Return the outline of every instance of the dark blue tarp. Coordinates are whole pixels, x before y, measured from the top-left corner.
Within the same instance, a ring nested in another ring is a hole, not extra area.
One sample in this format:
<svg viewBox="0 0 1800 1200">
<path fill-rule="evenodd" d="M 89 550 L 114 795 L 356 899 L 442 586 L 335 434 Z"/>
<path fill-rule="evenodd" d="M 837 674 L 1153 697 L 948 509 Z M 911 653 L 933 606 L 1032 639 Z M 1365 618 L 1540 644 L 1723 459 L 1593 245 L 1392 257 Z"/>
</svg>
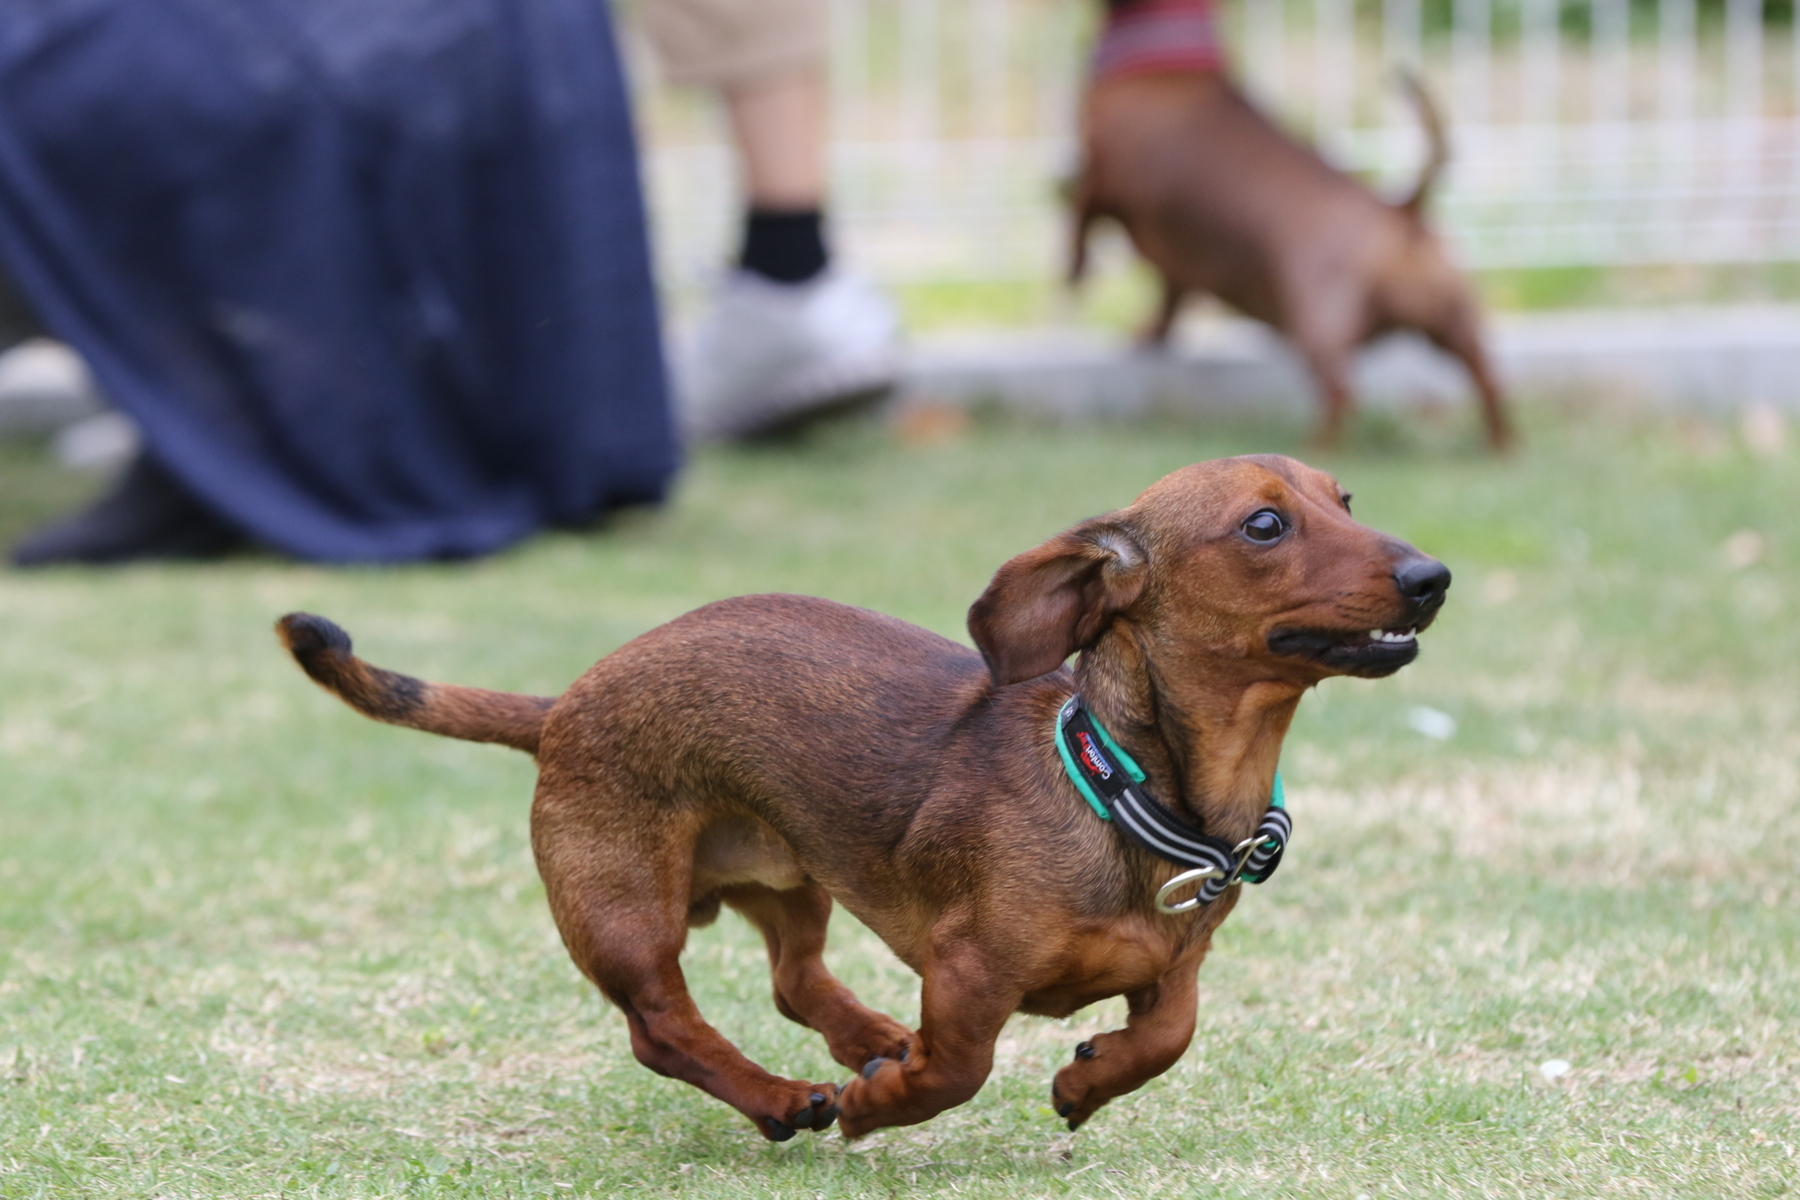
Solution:
<svg viewBox="0 0 1800 1200">
<path fill-rule="evenodd" d="M 50 328 L 81 351 L 109 395 L 141 424 L 154 454 L 211 505 L 275 547 L 309 559 L 385 561 L 491 552 L 547 524 L 578 523 L 614 504 L 659 499 L 676 464 L 630 116 L 604 0 L 0 0 L 0 253 Z"/>
</svg>

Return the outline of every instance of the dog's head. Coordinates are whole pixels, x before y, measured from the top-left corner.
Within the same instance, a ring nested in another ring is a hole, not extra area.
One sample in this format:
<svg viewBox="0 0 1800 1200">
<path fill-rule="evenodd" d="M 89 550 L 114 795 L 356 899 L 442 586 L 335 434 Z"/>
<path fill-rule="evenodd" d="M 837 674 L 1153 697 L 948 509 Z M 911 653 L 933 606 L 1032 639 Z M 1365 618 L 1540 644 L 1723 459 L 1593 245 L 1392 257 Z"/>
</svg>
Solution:
<svg viewBox="0 0 1800 1200">
<path fill-rule="evenodd" d="M 969 628 L 999 687 L 1057 669 L 1071 653 L 1094 646 L 1107 632 L 1125 625 L 1164 671 L 1232 668 L 1234 676 L 1306 686 L 1333 675 L 1384 676 L 1411 662 L 1418 652 L 1416 634 L 1430 624 L 1444 601 L 1451 574 L 1440 562 L 1351 518 L 1348 494 L 1329 476 L 1288 457 L 1259 455 L 1197 463 L 1159 480 L 1126 509 L 1087 521 L 1003 565 L 969 612 Z"/>
</svg>

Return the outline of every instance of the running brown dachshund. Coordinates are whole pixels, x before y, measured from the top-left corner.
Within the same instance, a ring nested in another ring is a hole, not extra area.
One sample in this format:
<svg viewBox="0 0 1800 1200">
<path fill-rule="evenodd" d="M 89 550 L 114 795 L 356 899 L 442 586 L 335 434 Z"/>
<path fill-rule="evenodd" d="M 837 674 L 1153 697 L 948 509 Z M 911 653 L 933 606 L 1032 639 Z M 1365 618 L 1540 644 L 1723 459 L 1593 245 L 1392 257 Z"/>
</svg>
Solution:
<svg viewBox="0 0 1800 1200">
<path fill-rule="evenodd" d="M 1408 197 L 1391 205 L 1280 130 L 1248 101 L 1223 70 L 1209 4 L 1201 0 L 1152 0 L 1112 4 L 1082 108 L 1082 164 L 1072 192 L 1074 215 L 1069 276 L 1077 284 L 1084 274 L 1089 230 L 1101 218 L 1115 219 L 1162 280 L 1162 304 L 1141 339 L 1150 346 L 1165 343 L 1184 297 L 1207 292 L 1286 335 L 1302 358 L 1325 404 L 1319 442 L 1337 445 L 1352 405 L 1350 372 L 1356 348 L 1393 330 L 1414 329 L 1463 362 L 1479 395 L 1489 443 L 1498 451 L 1513 440 L 1500 387 L 1486 352 L 1479 306 L 1465 278 L 1422 216 L 1429 192 L 1449 157 L 1441 119 L 1426 90 L 1410 75 L 1404 80 L 1420 112 L 1431 149 Z"/>
<path fill-rule="evenodd" d="M 1196 1028 L 1196 972 L 1245 880 L 1265 877 L 1286 836 L 1285 812 L 1270 805 L 1283 738 L 1303 692 L 1331 675 L 1386 676 L 1413 660 L 1451 580 L 1443 564 L 1352 519 L 1348 496 L 1330 476 L 1282 456 L 1254 456 L 1199 463 L 1166 476 L 1123 510 L 1085 521 L 1003 565 L 968 614 L 975 651 L 888 616 L 815 598 L 762 594 L 712 603 L 645 634 L 602 659 L 557 700 L 424 682 L 362 663 L 337 625 L 304 613 L 282 617 L 277 631 L 306 674 L 368 717 L 443 735 L 516 747 L 539 760 L 531 837 L 552 913 L 575 964 L 625 1016 L 638 1060 L 732 1105 L 773 1141 L 840 1122 L 846 1136 L 923 1121 L 974 1096 L 991 1070 L 996 1036 L 1013 1012 L 1061 1017 L 1115 994 L 1128 998 L 1127 1026 L 1083 1043 L 1054 1079 L 1054 1104 L 1071 1129 L 1174 1064 Z M 823 1035 L 833 1059 L 858 1073 L 845 1085 L 783 1078 L 761 1068 L 705 1022 L 688 992 L 679 959 L 689 929 L 713 921 L 722 903 L 744 915 L 766 938 L 778 1011 Z M 844 905 L 922 976 L 922 1019 L 916 1031 L 863 1006 L 821 961 L 833 902 Z"/>
</svg>

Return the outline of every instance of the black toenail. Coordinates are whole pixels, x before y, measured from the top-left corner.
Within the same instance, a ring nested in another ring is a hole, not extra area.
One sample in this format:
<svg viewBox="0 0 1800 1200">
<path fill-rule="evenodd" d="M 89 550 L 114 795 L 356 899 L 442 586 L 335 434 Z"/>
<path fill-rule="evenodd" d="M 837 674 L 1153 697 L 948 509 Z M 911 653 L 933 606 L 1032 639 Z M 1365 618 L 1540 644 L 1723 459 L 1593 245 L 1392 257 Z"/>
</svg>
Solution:
<svg viewBox="0 0 1800 1200">
<path fill-rule="evenodd" d="M 796 1129 L 803 1129 L 810 1128 L 814 1119 L 814 1110 L 810 1107 L 799 1110 L 788 1122 Z"/>
<path fill-rule="evenodd" d="M 884 1057 L 875 1057 L 865 1064 L 860 1073 L 861 1078 L 866 1080 L 870 1078 L 879 1070 L 880 1066 L 890 1060 Z"/>
<path fill-rule="evenodd" d="M 1066 1118 L 1070 1117 L 1074 1110 L 1074 1106 L 1072 1102 L 1066 1102 L 1059 1105 L 1056 1109 L 1057 1114 L 1062 1117 Z"/>
<path fill-rule="evenodd" d="M 820 1111 L 813 1127 L 815 1132 L 822 1132 L 835 1123 L 840 1113 L 839 1105 L 835 1103 Z"/>
<path fill-rule="evenodd" d="M 796 1132 L 794 1128 L 775 1118 L 771 1117 L 766 1119 L 765 1123 L 768 1129 L 770 1138 L 777 1142 L 784 1142 L 794 1137 Z"/>
</svg>

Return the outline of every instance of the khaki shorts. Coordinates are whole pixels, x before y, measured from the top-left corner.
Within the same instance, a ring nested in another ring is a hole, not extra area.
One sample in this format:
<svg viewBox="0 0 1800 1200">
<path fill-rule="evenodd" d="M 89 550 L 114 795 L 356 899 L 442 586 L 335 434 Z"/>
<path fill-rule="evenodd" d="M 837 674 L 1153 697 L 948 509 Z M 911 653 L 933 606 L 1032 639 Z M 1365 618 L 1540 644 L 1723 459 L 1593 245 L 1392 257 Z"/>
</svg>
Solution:
<svg viewBox="0 0 1800 1200">
<path fill-rule="evenodd" d="M 773 77 L 822 63 L 828 46 L 828 0 L 642 0 L 637 9 L 666 79 L 681 84 L 727 87 Z"/>
</svg>

